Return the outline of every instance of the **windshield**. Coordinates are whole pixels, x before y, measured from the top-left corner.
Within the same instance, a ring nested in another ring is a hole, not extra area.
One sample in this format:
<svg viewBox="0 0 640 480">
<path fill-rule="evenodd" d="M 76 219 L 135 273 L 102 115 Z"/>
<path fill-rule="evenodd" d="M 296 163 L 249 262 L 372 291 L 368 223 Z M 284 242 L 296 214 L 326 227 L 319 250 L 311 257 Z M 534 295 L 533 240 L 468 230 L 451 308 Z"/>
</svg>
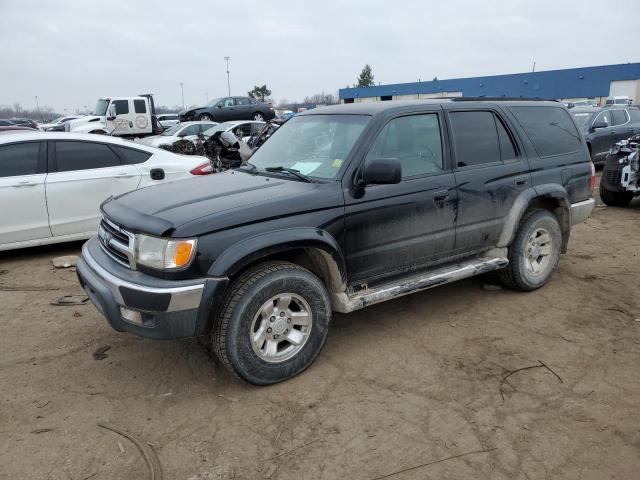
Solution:
<svg viewBox="0 0 640 480">
<path fill-rule="evenodd" d="M 94 112 L 94 115 L 98 116 L 102 116 L 106 115 L 107 109 L 109 104 L 109 100 L 105 99 L 99 99 L 97 102 Z"/>
<path fill-rule="evenodd" d="M 583 127 L 588 124 L 590 119 L 592 118 L 593 114 L 592 112 L 577 112 L 572 114 L 573 117 L 576 123 L 579 127 Z"/>
<path fill-rule="evenodd" d="M 232 122 L 224 122 L 220 124 L 217 124 L 208 129 L 203 131 L 203 135 L 207 136 L 211 136 L 214 133 L 218 131 L 226 131 L 240 124 L 237 122 L 230 121 Z"/>
<path fill-rule="evenodd" d="M 218 102 L 222 100 L 222 98 L 216 98 L 211 100 L 205 104 L 205 107 L 211 107 L 215 106 Z"/>
<path fill-rule="evenodd" d="M 173 126 L 164 131 L 163 131 L 161 135 L 166 136 L 172 136 L 176 134 L 182 127 L 183 129 L 183 125 L 179 124 L 177 124 Z"/>
<path fill-rule="evenodd" d="M 276 130 L 269 140 L 262 145 L 253 155 L 250 159 L 250 163 L 261 169 L 281 166 L 297 170 L 302 174 L 325 179 L 334 179 L 344 161 L 358 138 L 369 121 L 370 116 L 354 115 L 306 115 L 293 118 Z"/>
</svg>

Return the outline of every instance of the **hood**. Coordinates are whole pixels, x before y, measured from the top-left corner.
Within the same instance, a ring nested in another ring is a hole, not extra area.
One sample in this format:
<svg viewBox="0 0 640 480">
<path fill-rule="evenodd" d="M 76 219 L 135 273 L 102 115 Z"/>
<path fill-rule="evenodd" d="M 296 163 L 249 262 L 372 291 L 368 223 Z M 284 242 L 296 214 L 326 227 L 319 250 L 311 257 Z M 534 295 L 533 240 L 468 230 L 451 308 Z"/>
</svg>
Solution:
<svg viewBox="0 0 640 480">
<path fill-rule="evenodd" d="M 85 132 L 95 128 L 106 128 L 106 117 L 102 116 L 97 116 L 92 115 L 73 120 L 67 122 L 68 127 L 68 131 L 77 132 Z"/>
<path fill-rule="evenodd" d="M 342 206 L 342 193 L 339 182 L 323 183 L 318 184 L 252 174 L 241 171 L 228 171 L 220 173 L 157 185 L 130 192 L 104 202 L 101 209 L 110 219 L 130 230 L 159 236 L 192 237 L 250 223 L 301 213 L 305 211 Z"/>
<path fill-rule="evenodd" d="M 174 143 L 180 137 L 173 136 L 153 135 L 155 136 L 143 137 L 145 138 L 136 139 L 135 142 L 143 145 L 157 147 L 161 145 Z"/>
</svg>

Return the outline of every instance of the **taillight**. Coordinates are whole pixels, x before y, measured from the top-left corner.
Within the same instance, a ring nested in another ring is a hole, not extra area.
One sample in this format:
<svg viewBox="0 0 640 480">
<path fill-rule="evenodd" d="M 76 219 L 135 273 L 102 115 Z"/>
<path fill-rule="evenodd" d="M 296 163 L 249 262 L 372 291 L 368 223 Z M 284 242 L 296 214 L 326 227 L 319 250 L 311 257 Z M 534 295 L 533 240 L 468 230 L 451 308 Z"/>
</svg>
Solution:
<svg viewBox="0 0 640 480">
<path fill-rule="evenodd" d="M 212 165 L 208 162 L 200 164 L 189 172 L 193 175 L 205 175 L 213 173 L 213 169 Z"/>
<path fill-rule="evenodd" d="M 595 189 L 596 181 L 596 176 L 594 163 L 590 161 L 590 166 L 591 176 L 589 188 L 592 194 Z"/>
</svg>

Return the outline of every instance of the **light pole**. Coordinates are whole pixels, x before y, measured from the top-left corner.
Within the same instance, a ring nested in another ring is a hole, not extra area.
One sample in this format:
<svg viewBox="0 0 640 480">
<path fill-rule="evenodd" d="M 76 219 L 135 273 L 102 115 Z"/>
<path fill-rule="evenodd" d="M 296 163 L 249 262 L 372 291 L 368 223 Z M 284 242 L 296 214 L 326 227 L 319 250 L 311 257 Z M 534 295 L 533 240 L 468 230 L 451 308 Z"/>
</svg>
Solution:
<svg viewBox="0 0 640 480">
<path fill-rule="evenodd" d="M 35 97 L 37 110 L 38 116 L 39 118 L 40 116 L 40 112 L 39 107 L 38 96 L 36 95 Z"/>
<path fill-rule="evenodd" d="M 184 82 L 180 82 L 179 84 L 181 88 L 182 102 L 183 110 L 185 107 L 184 96 L 183 83 Z"/>
<path fill-rule="evenodd" d="M 229 66 L 229 62 L 230 58 L 229 56 L 225 56 L 224 58 L 226 62 L 226 69 L 228 84 L 228 96 L 230 96 L 230 85 Z"/>
</svg>

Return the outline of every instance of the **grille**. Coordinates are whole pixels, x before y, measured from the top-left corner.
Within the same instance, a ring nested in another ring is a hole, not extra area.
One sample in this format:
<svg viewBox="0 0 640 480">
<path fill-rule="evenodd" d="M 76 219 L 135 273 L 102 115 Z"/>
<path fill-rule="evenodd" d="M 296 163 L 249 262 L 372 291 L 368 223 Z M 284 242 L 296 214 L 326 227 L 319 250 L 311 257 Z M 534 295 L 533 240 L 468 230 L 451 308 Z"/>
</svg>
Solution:
<svg viewBox="0 0 640 480">
<path fill-rule="evenodd" d="M 611 167 L 607 166 L 606 171 L 606 183 L 612 186 L 619 186 L 621 181 L 622 167 L 617 165 L 615 167 Z"/>
<path fill-rule="evenodd" d="M 103 217 L 98 229 L 98 236 L 102 249 L 113 259 L 119 263 L 129 268 L 135 269 L 134 246 L 134 235 Z"/>
</svg>

